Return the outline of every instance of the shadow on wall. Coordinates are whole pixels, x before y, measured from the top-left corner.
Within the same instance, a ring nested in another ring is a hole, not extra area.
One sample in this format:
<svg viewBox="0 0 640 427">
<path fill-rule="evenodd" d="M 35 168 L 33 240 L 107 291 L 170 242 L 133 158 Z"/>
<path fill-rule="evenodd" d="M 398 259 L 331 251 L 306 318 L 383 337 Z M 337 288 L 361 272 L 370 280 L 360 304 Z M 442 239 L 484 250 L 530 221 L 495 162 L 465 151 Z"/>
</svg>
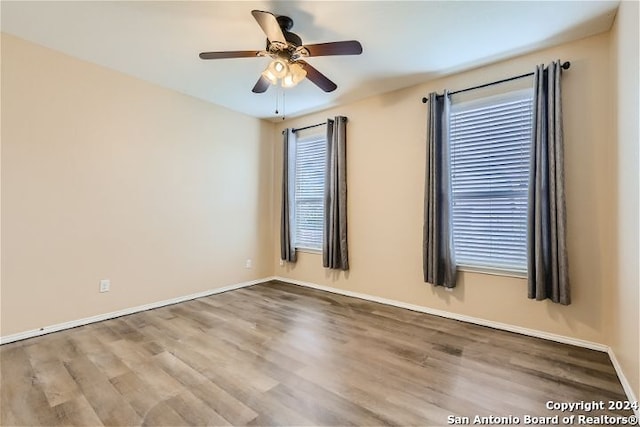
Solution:
<svg viewBox="0 0 640 427">
<path fill-rule="evenodd" d="M 298 250 L 298 261 L 295 263 L 291 263 L 285 262 L 281 267 L 288 276 L 291 273 L 295 273 L 298 268 L 302 270 L 301 264 L 309 265 L 310 263 L 317 264 L 312 267 L 314 268 L 318 266 L 322 267 L 322 253 L 303 253 L 302 258 L 310 257 L 314 259 L 310 260 L 301 260 L 301 254 Z M 324 268 L 324 278 L 334 284 L 344 281 L 348 281 L 350 277 L 350 271 L 334 270 L 335 269 Z M 279 254 L 277 259 L 280 259 Z M 279 239 L 278 235 L 277 239 Z M 279 252 L 279 245 L 278 250 Z"/>
<path fill-rule="evenodd" d="M 346 281 L 347 280 L 348 280 L 350 275 L 350 271 L 346 270 L 348 271 L 337 270 L 325 268 L 324 275 L 325 273 L 325 278 L 329 280 L 333 283 L 339 282 L 341 277 L 342 275 Z"/>
<path fill-rule="evenodd" d="M 273 229 L 274 223 L 272 215 L 274 211 L 273 207 L 274 195 L 274 169 L 278 163 L 274 163 L 274 142 L 273 137 L 275 124 L 261 120 L 260 123 L 258 147 L 258 170 L 256 187 L 258 190 L 257 194 L 258 202 L 255 207 L 258 209 L 268 209 L 268 212 L 261 211 L 256 213 L 255 217 L 257 222 L 256 227 L 259 242 L 257 250 L 266 255 L 258 258 L 272 274 L 274 269 L 272 261 L 274 245 L 272 243 L 273 236 L 277 235 Z M 269 218 L 265 221 L 265 216 Z"/>
<path fill-rule="evenodd" d="M 451 289 L 443 286 L 435 286 L 428 283 L 423 284 L 430 287 L 431 294 L 438 299 L 445 302 L 449 306 L 454 299 L 462 304 L 465 300 L 465 275 L 458 273 L 457 278 L 456 287 Z"/>
<path fill-rule="evenodd" d="M 392 92 L 407 88 L 412 88 L 417 85 L 422 83 L 427 82 L 439 77 L 439 74 L 428 72 L 405 74 L 400 76 L 386 77 L 375 77 L 360 81 L 360 83 L 348 92 L 341 92 L 341 94 L 336 100 L 336 105 L 343 105 L 356 101 L 374 94 L 380 85 L 393 88 L 388 92 L 381 95 L 377 95 L 373 98 L 378 102 L 380 106 L 392 106 L 399 102 L 406 101 L 406 96 L 390 96 L 390 92 Z M 418 98 L 415 102 L 419 102 Z"/>
</svg>

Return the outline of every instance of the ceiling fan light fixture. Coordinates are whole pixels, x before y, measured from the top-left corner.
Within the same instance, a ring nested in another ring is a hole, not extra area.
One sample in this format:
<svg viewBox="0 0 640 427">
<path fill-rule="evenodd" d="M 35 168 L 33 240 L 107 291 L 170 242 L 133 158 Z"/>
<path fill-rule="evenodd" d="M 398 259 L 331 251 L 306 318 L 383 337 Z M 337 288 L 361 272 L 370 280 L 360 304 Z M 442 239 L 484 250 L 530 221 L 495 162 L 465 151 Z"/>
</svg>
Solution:
<svg viewBox="0 0 640 427">
<path fill-rule="evenodd" d="M 303 66 L 297 63 L 294 63 L 290 65 L 290 73 L 293 77 L 293 78 L 296 83 L 301 81 L 302 80 L 306 77 L 307 73 Z"/>
<path fill-rule="evenodd" d="M 282 79 L 281 83 L 283 88 L 293 87 L 299 83 L 307 77 L 307 73 L 302 65 L 294 63 L 289 65 L 289 71 Z"/>
<path fill-rule="evenodd" d="M 282 84 L 281 82 L 282 87 L 287 88 L 289 88 L 295 86 L 297 83 L 294 79 L 293 75 L 290 73 L 288 74 L 282 78 Z"/>
<path fill-rule="evenodd" d="M 277 84 L 278 80 L 278 79 L 271 71 L 269 67 L 266 68 L 261 74 L 264 78 L 268 80 L 270 84 L 275 85 Z"/>
<path fill-rule="evenodd" d="M 297 85 L 301 81 L 305 78 L 307 73 L 301 65 L 296 63 L 294 63 L 289 65 L 289 71 L 282 79 L 281 86 L 287 88 L 292 87 Z"/>
<path fill-rule="evenodd" d="M 286 62 L 281 59 L 275 59 L 269 64 L 268 69 L 276 78 L 282 78 L 286 76 L 289 72 L 289 67 Z"/>
<path fill-rule="evenodd" d="M 292 87 L 306 78 L 325 92 L 331 92 L 337 89 L 337 85 L 314 67 L 303 60 L 309 57 L 343 55 L 358 55 L 362 53 L 362 45 L 356 40 L 351 40 L 303 45 L 300 37 L 290 31 L 293 25 L 293 20 L 286 16 L 277 16 L 268 11 L 252 10 L 251 14 L 267 37 L 265 50 L 259 51 L 252 50 L 236 51 L 202 52 L 198 55 L 202 60 L 233 58 L 268 57 L 272 59 L 268 66 L 252 89 L 252 93 L 263 93 L 268 89 L 269 84 L 276 85 L 280 82 L 283 87 Z"/>
</svg>

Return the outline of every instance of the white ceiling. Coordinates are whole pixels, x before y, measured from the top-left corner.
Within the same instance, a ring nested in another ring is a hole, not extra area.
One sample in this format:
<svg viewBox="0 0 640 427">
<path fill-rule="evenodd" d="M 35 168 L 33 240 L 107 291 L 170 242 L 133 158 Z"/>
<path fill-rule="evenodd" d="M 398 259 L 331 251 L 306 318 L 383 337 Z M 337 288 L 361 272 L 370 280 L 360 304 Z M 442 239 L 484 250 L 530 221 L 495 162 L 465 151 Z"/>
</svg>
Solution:
<svg viewBox="0 0 640 427">
<path fill-rule="evenodd" d="M 250 13 L 253 8 L 293 17 L 295 31 L 307 44 L 323 42 L 357 39 L 363 44 L 363 55 L 311 58 L 307 61 L 337 83 L 338 90 L 326 94 L 307 80 L 286 92 L 286 116 L 299 115 L 426 81 L 437 76 L 469 68 L 606 31 L 613 23 L 619 1 L 226 1 L 96 1 L 2 1 L 1 5 L 1 25 L 2 31 L 68 54 L 255 117 L 273 119 L 277 90 L 273 86 L 264 94 L 255 94 L 250 91 L 269 60 L 265 58 L 248 58 L 203 61 L 197 57 L 200 51 L 236 50 L 262 50 L 265 45 L 265 37 Z"/>
</svg>

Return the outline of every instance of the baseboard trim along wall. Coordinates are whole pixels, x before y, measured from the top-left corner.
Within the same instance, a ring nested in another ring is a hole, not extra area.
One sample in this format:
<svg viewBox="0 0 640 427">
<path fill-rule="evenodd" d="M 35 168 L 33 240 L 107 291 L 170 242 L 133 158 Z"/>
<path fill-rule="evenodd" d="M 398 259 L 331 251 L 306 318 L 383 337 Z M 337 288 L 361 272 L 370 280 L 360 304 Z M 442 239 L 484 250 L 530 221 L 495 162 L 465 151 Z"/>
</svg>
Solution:
<svg viewBox="0 0 640 427">
<path fill-rule="evenodd" d="M 437 316 L 507 331 L 534 337 L 608 353 L 618 377 L 630 402 L 637 402 L 635 395 L 611 348 L 607 345 L 537 330 L 459 314 L 417 305 L 406 303 L 399 301 L 340 289 L 308 282 L 276 276 L 272 280 L 325 291 L 333 293 L 388 305 Z M 634 410 L 636 416 L 640 418 L 640 411 Z"/>
<path fill-rule="evenodd" d="M 593 342 L 546 332 L 517 326 L 474 317 L 407 303 L 395 300 L 340 289 L 303 281 L 281 277 L 275 277 L 274 280 L 343 295 L 357 298 L 410 310 L 452 319 L 520 334 L 586 348 L 604 352 L 608 352 L 609 347 L 605 345 Z"/>
<path fill-rule="evenodd" d="M 593 342 L 517 326 L 459 314 L 403 302 L 362 293 L 354 292 L 308 282 L 277 276 L 265 278 L 234 284 L 174 298 L 89 317 L 53 325 L 5 336 L 0 336 L 0 345 L 63 330 L 118 317 L 212 295 L 262 283 L 267 283 L 274 280 L 365 300 L 456 320 L 544 339 L 591 349 L 612 354 L 611 350 L 608 346 Z"/>
<path fill-rule="evenodd" d="M 551 333 L 454 313 L 375 296 L 283 277 L 273 276 L 234 284 L 174 298 L 89 317 L 5 336 L 0 336 L 0 345 L 22 340 L 118 317 L 208 296 L 272 281 L 277 281 L 320 290 L 423 313 L 521 334 L 524 335 L 582 347 L 608 353 L 617 374 L 629 401 L 633 402 L 638 401 L 612 349 L 606 345 Z M 636 410 L 636 416 L 640 416 L 640 412 Z"/>
<path fill-rule="evenodd" d="M 263 278 L 250 281 L 229 285 L 192 294 L 138 306 L 103 314 L 53 325 L 5 336 L 0 336 L 0 345 L 9 343 L 72 328 L 119 317 L 139 312 L 200 298 L 237 289 L 271 281 L 274 278 Z"/>
<path fill-rule="evenodd" d="M 608 349 L 608 354 L 624 390 L 626 395 L 629 402 L 638 402 L 638 400 L 620 365 L 618 361 L 612 348 L 610 346 Z M 637 419 L 640 419 L 640 407 L 633 410 Z"/>
</svg>

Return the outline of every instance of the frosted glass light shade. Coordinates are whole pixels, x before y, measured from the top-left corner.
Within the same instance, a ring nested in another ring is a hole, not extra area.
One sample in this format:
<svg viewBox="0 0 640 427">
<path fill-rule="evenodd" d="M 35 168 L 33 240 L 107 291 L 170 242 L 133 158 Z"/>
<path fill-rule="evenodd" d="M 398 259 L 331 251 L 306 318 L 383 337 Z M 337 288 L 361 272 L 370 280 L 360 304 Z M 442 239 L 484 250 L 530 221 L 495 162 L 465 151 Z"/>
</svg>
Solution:
<svg viewBox="0 0 640 427">
<path fill-rule="evenodd" d="M 281 85 L 286 88 L 295 86 L 296 84 L 293 79 L 293 75 L 290 73 L 283 77 L 282 80 Z"/>
<path fill-rule="evenodd" d="M 264 78 L 265 78 L 273 85 L 277 84 L 278 80 L 278 78 L 273 74 L 269 68 L 267 68 L 261 73 Z"/>
<path fill-rule="evenodd" d="M 286 62 L 280 59 L 276 59 L 269 64 L 268 69 L 276 78 L 282 78 L 287 75 L 289 71 L 289 67 Z"/>
<path fill-rule="evenodd" d="M 299 64 L 295 63 L 290 65 L 290 74 L 293 75 L 293 79 L 295 83 L 297 83 L 304 79 L 307 74 L 306 70 Z"/>
<path fill-rule="evenodd" d="M 296 85 L 305 78 L 307 73 L 301 65 L 296 63 L 294 63 L 289 66 L 289 72 L 282 79 L 282 83 L 281 83 L 283 87 L 292 87 Z"/>
</svg>

